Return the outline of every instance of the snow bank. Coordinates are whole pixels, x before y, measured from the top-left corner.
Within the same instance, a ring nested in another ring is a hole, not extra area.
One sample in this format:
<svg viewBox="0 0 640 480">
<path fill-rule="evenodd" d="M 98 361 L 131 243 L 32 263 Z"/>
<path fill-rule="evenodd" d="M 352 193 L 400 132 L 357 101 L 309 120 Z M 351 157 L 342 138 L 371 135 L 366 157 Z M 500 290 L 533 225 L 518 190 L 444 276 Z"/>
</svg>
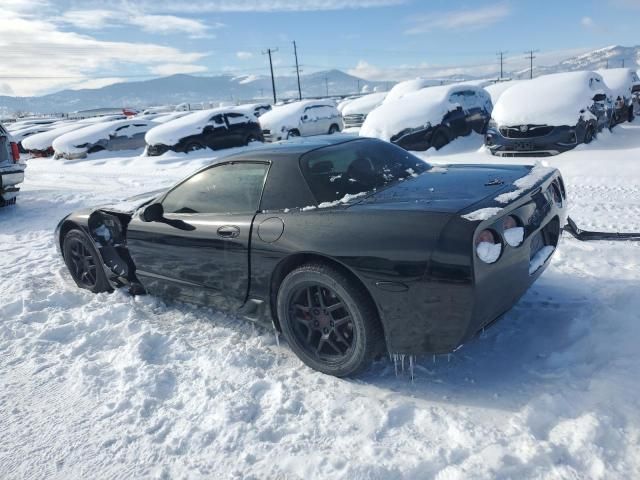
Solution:
<svg viewBox="0 0 640 480">
<path fill-rule="evenodd" d="M 384 103 L 397 100 L 409 93 L 414 92 L 429 87 L 440 85 L 439 81 L 422 78 L 418 78 L 410 80 L 404 81 L 397 84 L 387 93 Z"/>
<path fill-rule="evenodd" d="M 121 120 L 99 123 L 81 128 L 64 134 L 58 137 L 53 141 L 52 146 L 55 152 L 60 154 L 83 153 L 87 151 L 87 145 L 91 146 L 102 140 L 107 140 L 112 136 L 119 136 L 130 137 L 137 134 L 146 132 L 156 124 L 152 122 L 133 118 L 134 119 Z M 117 130 L 122 127 L 129 127 L 119 132 Z"/>
<path fill-rule="evenodd" d="M 599 93 L 609 94 L 610 92 L 597 73 L 585 71 L 581 72 L 560 73 L 541 76 L 534 79 L 515 84 L 502 93 L 493 110 L 492 117 L 500 125 L 514 126 L 526 124 L 567 125 L 576 125 L 581 115 L 590 116 L 588 109 L 593 103 L 593 97 Z"/>
<path fill-rule="evenodd" d="M 601 75 L 607 86 L 611 91 L 614 99 L 619 96 L 625 98 L 630 99 L 632 95 L 632 86 L 640 84 L 640 80 L 636 72 L 628 68 L 615 68 L 609 69 L 597 70 L 597 73 Z"/>
<path fill-rule="evenodd" d="M 519 83 L 523 82 L 523 80 L 512 80 L 508 81 L 504 81 L 495 83 L 484 87 L 486 91 L 490 94 L 493 105 L 496 105 L 500 97 L 506 90 L 515 85 Z"/>
<path fill-rule="evenodd" d="M 449 96 L 456 92 L 466 90 L 472 90 L 480 92 L 486 96 L 483 90 L 473 86 L 446 85 L 427 88 L 409 93 L 395 100 L 390 100 L 388 95 L 382 104 L 369 113 L 360 131 L 360 136 L 378 138 L 389 141 L 393 136 L 406 129 L 422 127 L 428 123 L 436 125 L 440 123 L 445 114 L 458 108 L 459 104 L 449 102 Z"/>
<path fill-rule="evenodd" d="M 343 107 L 342 112 L 343 116 L 353 114 L 362 114 L 366 115 L 382 103 L 387 96 L 387 92 L 381 92 L 377 93 L 372 93 L 353 100 Z"/>
<path fill-rule="evenodd" d="M 145 140 L 148 145 L 165 145 L 169 146 L 176 145 L 181 139 L 193 135 L 199 135 L 210 122 L 211 117 L 217 114 L 222 114 L 228 112 L 230 108 L 214 108 L 190 113 L 180 118 L 168 121 L 149 130 L 145 136 Z"/>
</svg>

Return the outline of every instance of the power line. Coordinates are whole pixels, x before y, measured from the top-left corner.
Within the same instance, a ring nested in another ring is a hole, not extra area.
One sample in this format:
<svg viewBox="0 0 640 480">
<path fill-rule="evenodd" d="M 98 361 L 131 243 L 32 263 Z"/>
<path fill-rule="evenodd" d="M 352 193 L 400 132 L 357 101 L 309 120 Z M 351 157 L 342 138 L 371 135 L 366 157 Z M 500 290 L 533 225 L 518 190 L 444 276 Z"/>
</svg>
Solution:
<svg viewBox="0 0 640 480">
<path fill-rule="evenodd" d="M 268 54 L 270 70 L 272 86 L 274 104 L 277 103 L 276 93 L 275 82 L 273 67 L 272 58 L 272 52 L 277 52 L 278 50 L 277 48 L 275 49 L 268 48 L 266 52 L 263 51 L 262 54 Z"/>
<path fill-rule="evenodd" d="M 300 76 L 298 59 L 296 43 L 294 39 L 293 43 L 295 60 L 296 71 L 297 81 L 299 96 L 299 100 L 302 100 L 301 86 L 300 81 Z"/>
</svg>

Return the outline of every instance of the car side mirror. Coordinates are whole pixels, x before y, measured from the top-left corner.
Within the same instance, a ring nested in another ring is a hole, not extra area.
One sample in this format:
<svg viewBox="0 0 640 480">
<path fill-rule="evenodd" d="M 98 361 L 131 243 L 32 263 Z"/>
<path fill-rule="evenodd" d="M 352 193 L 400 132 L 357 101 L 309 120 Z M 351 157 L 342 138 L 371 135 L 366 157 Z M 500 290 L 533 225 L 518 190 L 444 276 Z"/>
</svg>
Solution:
<svg viewBox="0 0 640 480">
<path fill-rule="evenodd" d="M 158 203 L 152 203 L 144 208 L 140 215 L 141 220 L 144 222 L 150 222 L 159 221 L 163 218 L 164 212 L 162 204 Z"/>
</svg>

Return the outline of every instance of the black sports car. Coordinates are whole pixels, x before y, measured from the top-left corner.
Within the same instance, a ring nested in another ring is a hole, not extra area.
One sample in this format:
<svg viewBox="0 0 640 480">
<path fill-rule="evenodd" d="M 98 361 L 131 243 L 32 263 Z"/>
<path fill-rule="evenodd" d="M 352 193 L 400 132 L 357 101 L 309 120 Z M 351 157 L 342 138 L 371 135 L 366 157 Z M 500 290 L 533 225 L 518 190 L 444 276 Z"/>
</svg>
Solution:
<svg viewBox="0 0 640 480">
<path fill-rule="evenodd" d="M 77 285 L 97 293 L 126 285 L 135 293 L 145 292 L 238 312 L 245 318 L 271 325 L 283 333 L 294 352 L 309 366 L 331 375 L 346 376 L 362 370 L 374 356 L 385 351 L 406 354 L 450 352 L 513 306 L 544 269 L 558 241 L 564 215 L 565 189 L 558 170 L 539 167 L 478 165 L 432 166 L 397 146 L 379 140 L 360 138 L 277 145 L 236 154 L 203 168 L 169 190 L 117 206 L 80 210 L 62 219 L 56 230 L 57 244 Z"/>
</svg>

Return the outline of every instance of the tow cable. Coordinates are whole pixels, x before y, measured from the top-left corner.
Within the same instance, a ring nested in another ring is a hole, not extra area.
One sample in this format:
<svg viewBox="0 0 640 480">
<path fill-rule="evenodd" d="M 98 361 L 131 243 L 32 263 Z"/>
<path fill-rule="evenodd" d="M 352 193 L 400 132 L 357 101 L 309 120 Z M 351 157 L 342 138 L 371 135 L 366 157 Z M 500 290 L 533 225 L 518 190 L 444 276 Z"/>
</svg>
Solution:
<svg viewBox="0 0 640 480">
<path fill-rule="evenodd" d="M 615 241 L 640 241 L 640 233 L 631 232 L 627 233 L 613 232 L 601 232 L 589 231 L 580 229 L 572 219 L 568 216 L 567 221 L 567 225 L 564 226 L 563 230 L 567 232 L 580 241 L 612 240 Z"/>
</svg>

